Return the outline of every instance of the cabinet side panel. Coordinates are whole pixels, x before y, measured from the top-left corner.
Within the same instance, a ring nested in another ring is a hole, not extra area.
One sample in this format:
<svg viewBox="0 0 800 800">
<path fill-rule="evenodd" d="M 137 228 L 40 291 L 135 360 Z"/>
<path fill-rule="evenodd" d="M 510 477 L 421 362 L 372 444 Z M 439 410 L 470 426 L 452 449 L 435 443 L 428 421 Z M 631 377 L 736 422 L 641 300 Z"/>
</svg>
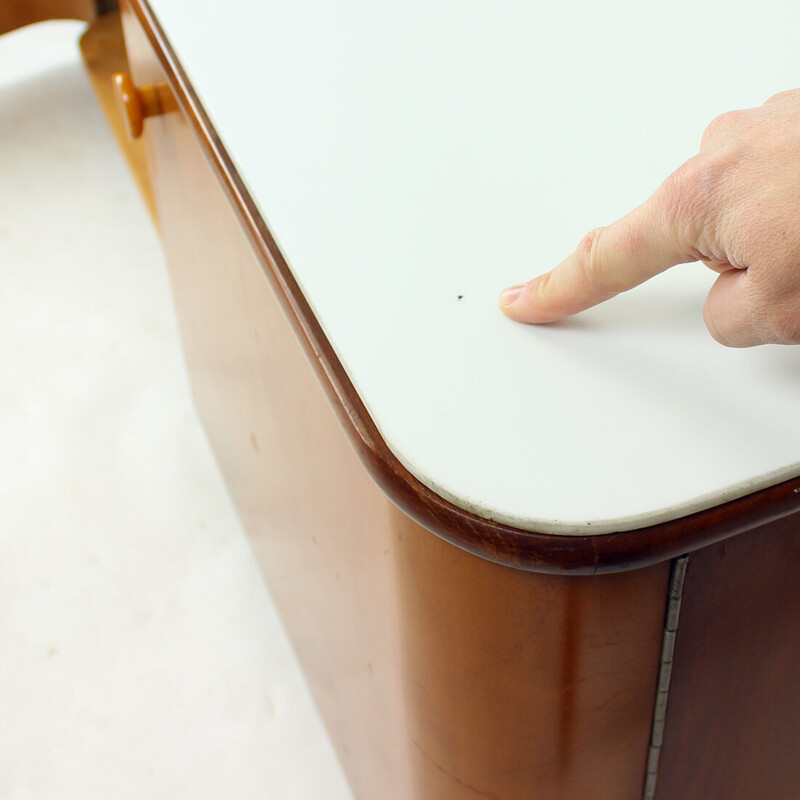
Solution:
<svg viewBox="0 0 800 800">
<path fill-rule="evenodd" d="M 458 800 L 487 797 L 509 800 L 641 800 L 656 691 L 670 566 L 668 562 L 628 573 L 569 577 L 519 571 L 480 559 L 431 536 L 420 536 L 408 519 L 396 516 L 401 584 L 411 587 L 403 606 L 409 729 L 419 798 Z"/>
<path fill-rule="evenodd" d="M 386 499 L 363 469 L 339 425 L 234 214 L 182 115 L 176 113 L 146 120 L 144 131 L 155 201 L 194 398 L 222 472 L 356 797 L 404 800 L 411 796 L 406 784 L 395 583 Z M 137 83 L 160 81 L 164 75 L 133 15 L 122 13 L 132 74 Z"/>
<path fill-rule="evenodd" d="M 728 800 L 796 800 L 800 783 L 800 583 L 800 520 L 796 515 L 694 553 L 689 557 L 675 651 L 666 723 L 656 795 L 657 800 L 706 800 L 713 797 Z"/>
</svg>

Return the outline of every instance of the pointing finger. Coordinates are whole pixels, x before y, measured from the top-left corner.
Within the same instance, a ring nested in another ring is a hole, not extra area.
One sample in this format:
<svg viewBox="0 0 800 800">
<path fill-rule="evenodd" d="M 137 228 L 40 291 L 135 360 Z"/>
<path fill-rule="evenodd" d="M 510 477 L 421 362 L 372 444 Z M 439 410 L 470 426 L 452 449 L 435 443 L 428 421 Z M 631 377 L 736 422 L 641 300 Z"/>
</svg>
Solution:
<svg viewBox="0 0 800 800">
<path fill-rule="evenodd" d="M 696 260 L 699 254 L 685 235 L 687 230 L 696 229 L 697 225 L 686 225 L 685 198 L 680 189 L 680 170 L 647 201 L 628 215 L 610 226 L 596 229 L 583 238 L 574 253 L 549 272 L 527 283 L 505 290 L 500 299 L 501 309 L 511 318 L 521 322 L 544 323 L 556 321 L 586 309 L 634 287 L 674 265 Z"/>
</svg>

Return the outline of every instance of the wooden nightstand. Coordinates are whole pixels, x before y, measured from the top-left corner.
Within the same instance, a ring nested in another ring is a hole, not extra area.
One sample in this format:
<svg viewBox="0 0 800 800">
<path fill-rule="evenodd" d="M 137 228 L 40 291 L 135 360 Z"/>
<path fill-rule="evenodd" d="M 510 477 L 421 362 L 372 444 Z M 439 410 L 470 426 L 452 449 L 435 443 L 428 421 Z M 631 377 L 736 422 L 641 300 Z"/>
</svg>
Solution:
<svg viewBox="0 0 800 800">
<path fill-rule="evenodd" d="M 524 204 L 536 211 L 537 236 L 568 230 L 557 196 L 538 197 L 569 164 L 570 133 L 551 129 L 572 104 L 592 109 L 597 130 L 648 113 L 610 98 L 608 117 L 598 118 L 596 98 L 580 95 L 585 73 L 560 64 L 541 89 L 544 52 L 567 31 L 567 11 L 544 10 L 540 29 L 530 8 L 458 9 L 399 6 L 391 11 L 354 1 L 339 9 L 245 3 L 239 16 L 199 1 L 188 15 L 176 0 L 132 0 L 121 9 L 129 78 L 118 80 L 147 162 L 137 170 L 163 239 L 196 405 L 357 798 L 526 798 L 791 800 L 796 794 L 800 745 L 800 636 L 798 443 L 790 410 L 800 397 L 794 360 L 771 349 L 734 358 L 669 309 L 697 299 L 698 283 L 688 272 L 613 310 L 560 330 L 524 331 L 499 318 L 484 287 L 505 285 L 484 257 L 495 249 L 504 262 L 535 252 L 541 242 L 494 240 Z M 96 17 L 91 3 L 1 4 L 0 31 L 56 14 Z M 119 70 L 120 34 L 107 14 L 101 46 L 87 45 L 95 75 Z M 636 38 L 654 19 L 619 18 L 619 60 L 642 56 Z M 636 168 L 620 166 L 619 186 L 607 186 L 609 209 L 636 185 Z M 716 380 L 732 401 L 712 415 L 700 403 Z M 575 34 L 580 56 L 593 41 L 589 6 Z M 653 145 L 656 163 L 669 150 L 664 133 Z M 671 41 L 669 19 L 651 46 Z M 596 68 L 619 78 L 610 58 Z"/>
</svg>

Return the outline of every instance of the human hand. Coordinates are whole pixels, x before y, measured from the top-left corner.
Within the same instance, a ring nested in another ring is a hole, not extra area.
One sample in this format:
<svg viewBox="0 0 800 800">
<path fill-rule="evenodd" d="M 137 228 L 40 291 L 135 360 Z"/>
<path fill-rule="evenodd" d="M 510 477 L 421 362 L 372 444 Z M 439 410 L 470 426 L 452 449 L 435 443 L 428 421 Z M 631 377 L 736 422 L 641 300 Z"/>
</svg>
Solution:
<svg viewBox="0 0 800 800">
<path fill-rule="evenodd" d="M 644 204 L 610 226 L 596 229 L 582 239 L 575 252 L 550 272 L 503 292 L 499 301 L 503 312 L 516 321 L 534 323 L 554 322 L 588 308 L 636 286 L 674 265 L 699 260 L 720 274 L 708 294 L 702 314 L 710 334 L 723 345 L 742 347 L 765 343 L 800 343 L 800 89 L 775 95 L 759 108 L 727 113 L 714 120 L 705 131 L 699 153 L 674 172 Z"/>
</svg>

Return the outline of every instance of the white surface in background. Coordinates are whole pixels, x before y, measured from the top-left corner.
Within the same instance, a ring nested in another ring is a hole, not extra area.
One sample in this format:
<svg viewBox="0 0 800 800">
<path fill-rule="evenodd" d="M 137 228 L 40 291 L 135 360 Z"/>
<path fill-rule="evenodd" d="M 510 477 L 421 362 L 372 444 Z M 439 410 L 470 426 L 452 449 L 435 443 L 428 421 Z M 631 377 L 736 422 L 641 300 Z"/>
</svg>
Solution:
<svg viewBox="0 0 800 800">
<path fill-rule="evenodd" d="M 11 800 L 105 800 L 109 798 L 343 800 L 351 797 L 279 621 L 260 578 L 190 402 L 161 251 L 151 225 L 92 96 L 78 59 L 76 23 L 49 23 L 0 38 L 0 798 Z"/>
<path fill-rule="evenodd" d="M 674 168 L 696 152 L 704 125 L 724 110 L 755 105 L 798 83 L 797 32 L 800 28 L 800 3 L 781 0 L 759 9 L 747 0 L 504 2 L 428 0 L 320 2 L 316 0 L 242 0 L 222 14 L 217 0 L 196 0 L 187 14 L 185 0 L 149 0 L 357 389 L 394 454 L 421 480 L 462 507 L 527 528 L 570 533 L 632 528 L 688 513 L 800 473 L 800 350 L 769 347 L 745 352 L 726 350 L 712 341 L 702 323 L 701 306 L 714 275 L 699 265 L 686 265 L 558 327 L 532 328 L 511 324 L 495 307 L 499 290 L 557 264 L 589 229 L 612 221 L 643 201 Z"/>
</svg>

